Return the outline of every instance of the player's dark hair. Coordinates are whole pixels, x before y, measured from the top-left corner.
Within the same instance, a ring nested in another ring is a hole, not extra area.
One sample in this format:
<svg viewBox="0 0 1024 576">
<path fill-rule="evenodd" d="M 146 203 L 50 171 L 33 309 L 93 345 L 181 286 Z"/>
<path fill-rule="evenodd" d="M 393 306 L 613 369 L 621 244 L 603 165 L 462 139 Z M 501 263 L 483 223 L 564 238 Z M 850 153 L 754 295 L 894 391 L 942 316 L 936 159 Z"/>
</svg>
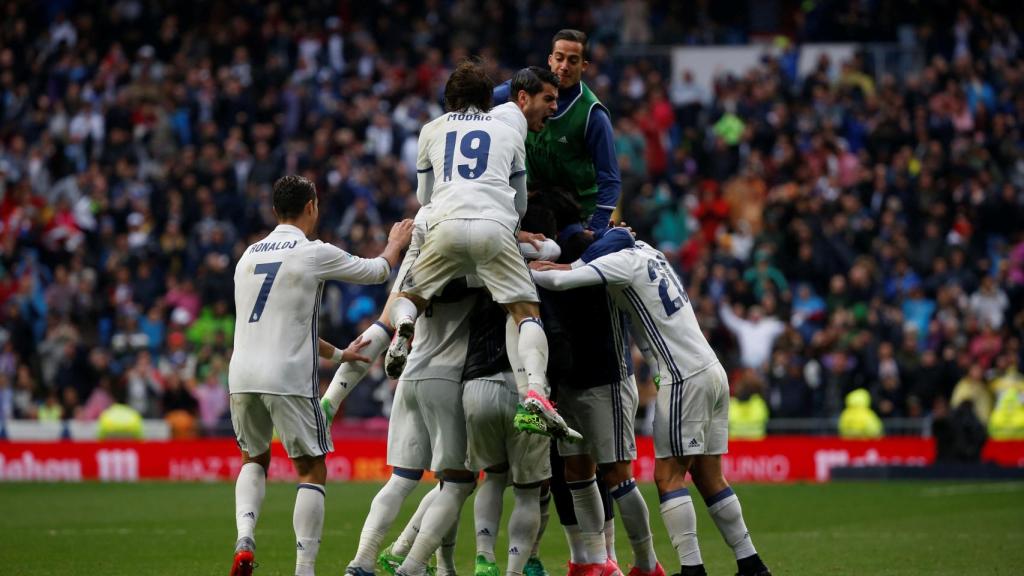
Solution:
<svg viewBox="0 0 1024 576">
<path fill-rule="evenodd" d="M 582 31 L 574 29 L 562 29 L 555 34 L 552 40 L 552 51 L 553 51 L 555 43 L 560 40 L 564 40 L 581 44 L 582 48 L 582 56 L 585 61 L 588 56 L 588 51 L 587 47 L 588 39 L 587 35 Z"/>
<path fill-rule="evenodd" d="M 518 71 L 512 76 L 510 87 L 510 99 L 514 99 L 520 90 L 524 90 L 531 96 L 535 95 L 542 91 L 545 84 L 553 86 L 557 89 L 559 85 L 558 77 L 549 69 L 536 66 L 531 66 Z"/>
<path fill-rule="evenodd" d="M 476 58 L 472 58 L 461 61 L 446 83 L 444 94 L 445 110 L 451 112 L 463 112 L 472 107 L 484 112 L 489 111 L 492 106 L 492 95 L 494 87 L 494 82 L 487 73 L 481 60 Z"/>
<path fill-rule="evenodd" d="M 288 175 L 278 179 L 273 186 L 273 206 L 278 218 L 282 220 L 292 220 L 302 213 L 307 203 L 316 197 L 315 185 L 305 177 L 297 175 Z"/>
</svg>

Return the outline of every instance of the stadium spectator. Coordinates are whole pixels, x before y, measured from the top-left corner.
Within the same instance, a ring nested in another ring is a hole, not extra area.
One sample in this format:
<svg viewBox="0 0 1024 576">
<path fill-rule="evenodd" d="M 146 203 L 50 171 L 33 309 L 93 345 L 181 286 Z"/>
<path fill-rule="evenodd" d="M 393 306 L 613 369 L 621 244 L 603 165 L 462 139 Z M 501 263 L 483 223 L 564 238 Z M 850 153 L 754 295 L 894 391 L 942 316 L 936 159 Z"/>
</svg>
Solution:
<svg viewBox="0 0 1024 576">
<path fill-rule="evenodd" d="M 977 419 L 983 426 L 987 424 L 993 405 L 991 394 L 983 378 L 983 367 L 976 363 L 971 365 L 966 375 L 957 383 L 952 395 L 950 406 L 955 412 L 961 404 L 970 404 Z"/>
<path fill-rule="evenodd" d="M 527 63 L 543 62 L 551 35 L 565 21 L 595 32 L 587 82 L 610 109 L 622 174 L 622 213 L 641 237 L 655 239 L 683 275 L 702 322 L 727 365 L 752 366 L 766 379 L 765 397 L 773 416 L 835 416 L 843 394 L 864 385 L 880 410 L 905 402 L 893 415 L 929 416 L 978 359 L 983 383 L 1020 364 L 1024 334 L 1024 47 L 1019 19 L 997 13 L 991 2 L 933 8 L 907 17 L 905 32 L 916 34 L 920 55 L 897 76 L 876 69 L 874 58 L 821 59 L 810 70 L 797 69 L 802 42 L 843 39 L 862 42 L 897 40 L 889 3 L 863 3 L 858 11 L 830 9 L 824 3 L 793 18 L 795 42 L 767 55 L 746 73 L 718 76 L 707 86 L 642 49 L 643 44 L 745 43 L 749 30 L 721 17 L 713 3 L 689 7 L 684 21 L 673 3 L 615 1 L 584 9 L 546 1 L 524 22 L 519 11 L 482 10 L 479 0 L 469 0 L 455 12 L 408 2 L 359 4 L 340 15 L 330 3 L 284 9 L 276 4 L 235 11 L 231 2 L 215 2 L 203 19 L 196 18 L 186 2 L 136 10 L 91 11 L 71 5 L 60 15 L 35 10 L 30 2 L 5 4 L 5 26 L 0 29 L 0 374 L 7 376 L 15 418 L 33 418 L 42 408 L 75 418 L 104 377 L 135 392 L 132 404 L 147 416 L 163 416 L 155 384 L 176 378 L 189 390 L 204 381 L 199 357 L 206 344 L 227 358 L 231 342 L 201 316 L 222 322 L 235 312 L 217 311 L 217 300 L 229 302 L 230 273 L 241 249 L 270 228 L 269 184 L 282 173 L 301 173 L 313 178 L 322 194 L 321 237 L 359 256 L 378 253 L 387 225 L 415 212 L 413 160 L 418 130 L 426 119 L 437 117 L 439 89 L 452 65 L 467 53 L 494 57 L 497 79 Z M 381 306 L 386 292 L 379 288 L 327 287 L 323 336 L 341 342 L 359 333 L 360 315 L 347 313 L 355 301 Z M 740 337 L 749 327 L 718 304 L 760 309 L 800 335 L 794 340 L 775 327 L 759 342 Z M 885 345 L 892 345 L 899 386 L 885 385 L 875 364 Z M 384 410 L 376 400 L 353 406 L 353 414 L 371 416 Z M 141 379 L 136 373 L 143 352 L 159 373 Z M 734 343 L 717 325 L 741 326 Z M 479 30 L 515 30 L 517 33 L 480 35 Z M 605 23 L 629 21 L 628 33 Z"/>
<path fill-rule="evenodd" d="M 747 312 L 745 318 L 740 316 L 728 303 L 723 302 L 720 308 L 720 313 L 723 324 L 733 333 L 737 340 L 740 350 L 740 362 L 744 367 L 758 370 L 762 369 L 769 359 L 774 341 L 785 329 L 784 324 L 776 318 L 764 316 L 761 306 L 751 306 Z"/>
<path fill-rule="evenodd" d="M 844 438 L 859 439 L 877 438 L 882 436 L 884 432 L 882 423 L 878 416 L 870 409 L 871 396 L 867 390 L 859 388 L 846 395 L 845 402 L 845 408 L 840 416 L 839 425 L 839 435 Z"/>
</svg>

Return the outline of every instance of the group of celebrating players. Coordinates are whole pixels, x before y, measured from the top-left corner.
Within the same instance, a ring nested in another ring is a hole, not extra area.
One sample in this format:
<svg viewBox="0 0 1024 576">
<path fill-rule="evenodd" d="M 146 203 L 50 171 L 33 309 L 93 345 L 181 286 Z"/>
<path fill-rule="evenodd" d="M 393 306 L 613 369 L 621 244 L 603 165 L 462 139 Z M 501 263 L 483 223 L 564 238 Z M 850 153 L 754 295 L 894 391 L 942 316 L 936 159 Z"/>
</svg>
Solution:
<svg viewBox="0 0 1024 576">
<path fill-rule="evenodd" d="M 387 461 L 394 472 L 371 503 L 355 556 L 344 571 L 349 576 L 455 574 L 453 551 L 462 507 L 475 488 L 476 576 L 499 576 L 494 550 L 505 488 L 512 485 L 515 505 L 508 522 L 509 545 L 506 575 L 546 575 L 537 553 L 553 499 L 570 548 L 569 576 L 621 576 L 614 546 L 613 507 L 617 505 L 633 551 L 632 576 L 665 576 L 654 550 L 648 510 L 631 474 L 636 448 L 633 425 L 638 403 L 630 353 L 630 336 L 644 354 L 655 376 L 655 472 L 661 515 L 679 559 L 681 576 L 705 574 L 697 539 L 695 510 L 685 479 L 688 471 L 721 535 L 736 554 L 739 576 L 771 576 L 751 542 L 738 500 L 722 474 L 721 455 L 727 451 L 729 390 L 726 373 L 701 331 L 682 283 L 661 252 L 638 240 L 627 227 L 609 225 L 620 191 L 609 113 L 580 79 L 586 64 L 586 35 L 573 29 L 556 33 L 546 68 L 526 67 L 497 88 L 477 61 L 461 62 L 445 85 L 445 114 L 422 127 L 419 139 L 417 196 L 422 206 L 414 221 L 396 223 L 380 258 L 362 259 L 309 237 L 315 235 L 319 206 L 312 182 L 286 175 L 274 185 L 274 208 L 280 226 L 245 252 L 235 268 L 236 330 L 229 375 L 232 420 L 244 461 L 236 484 L 237 539 L 231 576 L 252 574 L 255 551 L 254 531 L 263 498 L 273 432 L 275 428 L 299 476 L 294 515 L 298 576 L 313 575 L 323 524 L 327 453 L 333 449 L 328 427 L 340 404 L 382 353 L 388 375 L 399 380 L 389 424 Z M 381 317 L 343 351 L 319 339 L 316 332 L 323 281 L 383 283 L 408 247 Z M 383 539 L 427 469 L 440 480 L 424 498 L 398 540 L 381 551 Z M 319 400 L 318 357 L 341 363 L 323 398 Z"/>
</svg>

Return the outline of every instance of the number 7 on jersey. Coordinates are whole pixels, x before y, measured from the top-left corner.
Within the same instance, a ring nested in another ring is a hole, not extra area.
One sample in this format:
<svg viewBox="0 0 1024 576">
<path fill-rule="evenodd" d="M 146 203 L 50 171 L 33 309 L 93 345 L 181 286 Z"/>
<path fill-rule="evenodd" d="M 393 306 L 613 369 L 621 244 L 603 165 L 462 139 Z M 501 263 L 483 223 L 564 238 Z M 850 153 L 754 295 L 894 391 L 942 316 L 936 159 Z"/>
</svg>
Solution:
<svg viewBox="0 0 1024 576">
<path fill-rule="evenodd" d="M 254 323 L 259 321 L 265 308 L 268 296 L 282 262 L 274 262 L 257 264 L 254 268 L 254 274 L 257 275 L 265 274 L 265 277 L 252 311 L 249 317 L 249 322 Z"/>
</svg>

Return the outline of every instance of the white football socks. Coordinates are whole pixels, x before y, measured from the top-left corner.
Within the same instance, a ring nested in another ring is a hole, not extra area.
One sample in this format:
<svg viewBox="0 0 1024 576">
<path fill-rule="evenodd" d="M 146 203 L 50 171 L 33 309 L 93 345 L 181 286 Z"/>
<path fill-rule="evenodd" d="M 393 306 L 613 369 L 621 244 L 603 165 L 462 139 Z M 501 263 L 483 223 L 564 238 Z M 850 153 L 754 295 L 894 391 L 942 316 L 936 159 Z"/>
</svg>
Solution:
<svg viewBox="0 0 1024 576">
<path fill-rule="evenodd" d="M 325 497 L 324 486 L 320 484 L 300 483 L 297 492 L 293 517 L 293 523 L 296 539 L 296 576 L 314 576 L 316 559 L 320 545 L 324 519 L 324 503 Z"/>
<path fill-rule="evenodd" d="M 425 573 L 427 563 L 430 557 L 440 546 L 442 539 L 456 523 L 464 503 L 473 490 L 475 482 L 454 482 L 446 480 L 423 517 L 419 532 L 403 563 L 399 569 L 404 574 L 411 576 L 419 576 Z"/>
<path fill-rule="evenodd" d="M 438 576 L 456 576 L 456 571 L 454 555 L 457 538 L 457 534 L 461 519 L 461 513 L 450 529 L 442 538 L 440 546 L 436 553 L 437 563 L 437 567 L 436 572 Z"/>
<path fill-rule="evenodd" d="M 696 516 L 691 497 L 687 489 L 683 488 L 661 495 L 660 511 L 671 541 L 678 555 L 681 566 L 694 566 L 703 564 L 696 534 Z"/>
<path fill-rule="evenodd" d="M 538 557 L 540 544 L 546 529 L 550 516 L 550 505 L 552 497 L 550 490 L 540 498 L 540 523 L 530 557 Z"/>
<path fill-rule="evenodd" d="M 564 525 L 563 529 L 569 549 L 570 557 L 570 562 L 575 564 L 579 563 L 583 563 L 583 559 L 588 557 L 588 553 L 581 530 L 577 523 L 572 525 Z"/>
<path fill-rule="evenodd" d="M 266 471 L 261 465 L 254 462 L 248 462 L 242 466 L 237 477 L 235 490 L 237 539 L 245 537 L 254 538 L 254 531 L 261 509 L 261 505 L 265 495 L 266 483 Z"/>
<path fill-rule="evenodd" d="M 727 544 L 734 550 L 735 556 L 738 560 L 752 556 L 757 553 L 745 524 L 740 503 L 732 489 L 728 487 L 707 500 L 709 513 Z"/>
<path fill-rule="evenodd" d="M 525 369 L 529 390 L 547 398 L 550 392 L 546 376 L 549 352 L 547 339 L 539 320 L 535 318 L 527 318 L 519 323 L 518 353 Z"/>
<path fill-rule="evenodd" d="M 603 533 L 604 535 L 606 553 L 608 558 L 609 559 L 617 563 L 617 554 L 615 548 L 615 529 L 614 520 L 612 519 L 605 522 Z"/>
<path fill-rule="evenodd" d="M 408 495 L 414 490 L 419 483 L 419 478 L 404 470 L 396 469 L 387 482 L 376 495 L 372 502 L 361 532 L 359 543 L 356 555 L 349 566 L 358 567 L 370 572 L 374 572 L 376 559 L 383 539 L 392 525 Z M 423 476 L 421 470 L 418 476 Z"/>
<path fill-rule="evenodd" d="M 530 557 L 540 525 L 540 486 L 530 488 L 513 487 L 514 507 L 509 520 L 509 541 L 507 575 L 521 576 L 525 566 Z"/>
<path fill-rule="evenodd" d="M 406 556 L 413 545 L 420 530 L 421 523 L 426 512 L 430 507 L 441 490 L 441 484 L 439 483 L 422 498 L 415 512 L 406 525 L 392 548 L 393 553 L 399 556 Z"/>
<path fill-rule="evenodd" d="M 648 508 L 636 484 L 636 480 L 631 478 L 615 487 L 611 492 L 616 502 L 634 554 L 634 565 L 644 571 L 652 571 L 656 566 L 657 560 L 653 545 L 653 538 L 650 525 Z"/>
<path fill-rule="evenodd" d="M 495 542 L 498 535 L 503 505 L 503 497 L 508 478 L 507 472 L 487 472 L 474 498 L 474 513 L 476 536 L 476 547 L 477 555 L 483 556 L 488 562 L 495 562 Z"/>
<path fill-rule="evenodd" d="M 595 476 L 590 479 L 578 482 L 568 482 L 579 527 L 584 550 L 584 558 L 578 558 L 575 562 L 586 564 L 597 563 L 604 564 L 607 560 L 607 553 L 604 532 L 604 509 Z"/>
</svg>

